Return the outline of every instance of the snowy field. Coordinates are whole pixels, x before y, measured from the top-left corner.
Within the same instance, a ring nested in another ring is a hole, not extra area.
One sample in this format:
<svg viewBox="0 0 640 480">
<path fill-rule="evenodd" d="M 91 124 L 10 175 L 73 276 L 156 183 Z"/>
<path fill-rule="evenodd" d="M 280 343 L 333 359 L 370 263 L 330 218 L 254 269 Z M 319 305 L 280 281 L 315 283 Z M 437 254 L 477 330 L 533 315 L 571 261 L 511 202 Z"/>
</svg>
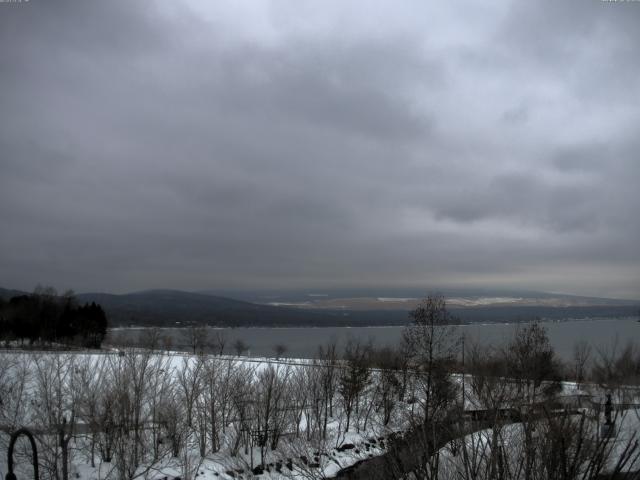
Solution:
<svg viewBox="0 0 640 480">
<path fill-rule="evenodd" d="M 355 463 L 385 453 L 390 435 L 404 431 L 421 416 L 420 385 L 409 375 L 405 378 L 399 373 L 304 359 L 277 359 L 133 351 L 88 353 L 0 352 L 0 447 L 6 452 L 10 432 L 24 426 L 36 433 L 42 479 L 60 479 L 68 478 L 82 480 L 134 479 L 173 480 L 252 478 L 326 478 Z M 468 469 L 469 450 L 480 464 L 491 457 L 491 445 L 498 439 L 513 452 L 521 452 L 525 443 L 522 423 L 513 423 L 496 431 L 483 429 L 441 449 L 442 479 Z M 557 401 L 583 415 L 587 429 L 597 432 L 603 416 L 604 392 L 599 386 L 562 382 Z M 612 462 L 619 458 L 626 442 L 636 437 L 639 425 L 636 387 L 620 388 L 613 391 L 614 414 L 619 434 L 610 445 Z M 453 375 L 453 383 L 468 412 L 488 408 L 471 376 Z M 25 441 L 16 452 L 19 478 L 32 478 Z M 0 456 L 0 476 L 7 473 L 6 456 Z M 508 458 L 514 469 L 521 455 L 515 453 Z"/>
<path fill-rule="evenodd" d="M 0 406 L 1 448 L 6 451 L 9 431 L 25 426 L 36 433 L 41 464 L 41 478 L 56 478 L 62 474 L 60 438 L 68 438 L 69 478 L 92 480 L 119 478 L 169 479 L 174 478 L 251 478 L 259 473 L 261 478 L 304 478 L 329 476 L 358 461 L 383 453 L 388 434 L 401 429 L 409 422 L 404 410 L 387 406 L 385 420 L 375 398 L 381 395 L 375 372 L 347 399 L 340 395 L 338 369 L 309 360 L 196 356 L 179 353 L 151 353 L 131 350 L 126 352 L 98 353 L 8 352 L 1 354 L 0 386 L 2 394 Z M 4 456 L 0 461 L 0 475 L 5 476 L 7 467 Z M 24 476 L 28 458 L 23 454 L 19 463 Z"/>
</svg>

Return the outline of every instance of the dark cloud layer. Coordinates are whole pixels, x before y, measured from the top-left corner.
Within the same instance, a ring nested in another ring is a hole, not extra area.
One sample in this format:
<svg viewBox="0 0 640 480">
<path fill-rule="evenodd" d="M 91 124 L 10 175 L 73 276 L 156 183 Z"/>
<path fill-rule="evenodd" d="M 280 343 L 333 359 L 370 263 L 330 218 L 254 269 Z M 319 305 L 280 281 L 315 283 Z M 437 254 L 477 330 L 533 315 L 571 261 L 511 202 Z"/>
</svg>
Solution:
<svg viewBox="0 0 640 480">
<path fill-rule="evenodd" d="M 0 285 L 27 289 L 39 282 L 83 290 L 124 291 L 150 287 L 209 288 L 379 285 L 513 287 L 640 298 L 639 138 L 640 4 L 592 1 L 492 2 L 416 2 L 400 5 L 349 2 L 205 2 L 43 1 L 0 4 Z"/>
</svg>

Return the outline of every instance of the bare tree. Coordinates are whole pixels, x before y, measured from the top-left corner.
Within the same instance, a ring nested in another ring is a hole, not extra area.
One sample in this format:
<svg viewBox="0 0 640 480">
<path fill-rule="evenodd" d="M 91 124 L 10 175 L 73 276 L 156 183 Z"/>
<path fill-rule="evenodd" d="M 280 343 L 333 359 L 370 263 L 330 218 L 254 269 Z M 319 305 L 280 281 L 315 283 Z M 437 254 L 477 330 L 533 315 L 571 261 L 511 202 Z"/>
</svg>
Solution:
<svg viewBox="0 0 640 480">
<path fill-rule="evenodd" d="M 453 397 L 453 386 L 448 375 L 448 368 L 454 363 L 460 339 L 456 329 L 452 324 L 452 318 L 447 310 L 444 297 L 436 295 L 430 295 L 421 301 L 417 307 L 409 314 L 413 321 L 411 325 L 406 328 L 403 334 L 403 340 L 406 350 L 417 372 L 416 377 L 420 391 L 417 400 L 422 404 L 423 421 L 424 425 L 429 425 L 433 419 L 449 408 Z"/>
<path fill-rule="evenodd" d="M 140 345 L 149 350 L 153 352 L 157 351 L 158 349 L 162 347 L 162 340 L 163 340 L 160 329 L 156 327 L 148 330 L 145 335 L 140 338 L 141 342 Z"/>
<path fill-rule="evenodd" d="M 306 442 L 292 441 L 284 441 L 281 450 L 278 455 L 280 467 L 280 475 L 285 478 L 311 480 L 324 480 L 333 477 L 326 472 L 331 471 L 328 467 L 336 465 L 341 468 L 340 463 L 334 458 L 328 455 L 332 445 L 329 444 L 329 440 L 319 437 L 315 437 L 311 440 Z"/>
<path fill-rule="evenodd" d="M 509 366 L 508 373 L 517 386 L 518 399 L 513 403 L 520 408 L 524 433 L 524 449 L 522 457 L 525 479 L 530 479 L 536 468 L 536 443 L 539 435 L 537 418 L 546 405 L 561 390 L 559 365 L 555 357 L 555 353 L 550 344 L 545 328 L 536 321 L 523 327 L 518 328 L 512 340 L 506 347 L 505 354 Z"/>
<path fill-rule="evenodd" d="M 308 399 L 308 406 L 306 410 L 306 440 L 308 441 L 317 436 L 326 438 L 326 418 L 329 407 L 325 389 L 326 383 L 326 369 L 320 361 L 316 359 L 309 368 L 301 369 L 300 373 L 305 377 L 303 382 L 306 387 Z"/>
<path fill-rule="evenodd" d="M 322 394 L 319 405 L 321 417 L 320 421 L 322 438 L 326 440 L 327 434 L 327 427 L 329 418 L 333 417 L 334 397 L 336 396 L 337 380 L 337 366 L 338 360 L 337 345 L 336 341 L 331 341 L 325 346 L 318 347 L 318 358 L 316 364 L 320 369 L 319 373 L 322 390 Z"/>
<path fill-rule="evenodd" d="M 245 449 L 246 454 L 249 450 L 251 439 L 250 433 L 252 428 L 253 410 L 255 403 L 255 383 L 254 378 L 255 368 L 252 368 L 245 364 L 237 364 L 233 371 L 231 391 L 231 401 L 235 417 L 235 421 L 233 427 L 235 431 L 234 439 L 230 448 L 231 455 L 236 456 L 242 444 Z"/>
<path fill-rule="evenodd" d="M 573 352 L 572 365 L 573 369 L 572 373 L 574 378 L 578 385 L 582 384 L 584 381 L 588 370 L 592 349 L 590 344 L 586 340 L 582 340 L 573 345 Z"/>
<path fill-rule="evenodd" d="M 640 456 L 636 433 L 627 438 L 616 435 L 609 439 L 600 435 L 598 416 L 561 409 L 552 404 L 540 403 L 549 397 L 549 389 L 555 382 L 546 380 L 535 381 L 542 372 L 550 372 L 551 378 L 555 375 L 552 368 L 538 366 L 552 358 L 544 340 L 545 335 L 520 330 L 521 338 L 514 338 L 511 345 L 503 350 L 475 346 L 470 349 L 468 366 L 470 374 L 469 390 L 470 400 L 475 409 L 471 411 L 480 430 L 456 442 L 451 442 L 439 457 L 444 459 L 439 472 L 439 478 L 519 480 L 617 478 L 617 474 L 637 468 Z M 514 350 L 522 353 L 521 364 L 513 365 Z M 541 352 L 542 358 L 535 358 L 530 352 Z M 530 365 L 528 371 L 523 365 Z"/>
<path fill-rule="evenodd" d="M 182 431 L 179 435 L 180 464 L 182 476 L 185 480 L 192 480 L 196 475 L 206 453 L 209 420 L 203 392 L 204 386 L 203 377 L 206 366 L 206 359 L 200 355 L 195 358 L 184 357 L 182 364 L 177 373 L 177 387 L 178 411 L 182 411 L 182 419 L 176 427 Z"/>
<path fill-rule="evenodd" d="M 161 417 L 163 413 L 164 403 L 164 397 L 176 395 L 175 392 L 177 388 L 176 381 L 177 372 L 171 365 L 171 357 L 167 356 L 160 356 L 155 359 L 153 367 L 153 375 L 150 376 L 147 392 L 147 405 L 146 410 L 147 436 L 149 436 L 151 457 L 153 459 L 160 459 L 167 455 L 167 447 L 163 444 L 166 437 L 165 427 Z"/>
<path fill-rule="evenodd" d="M 29 413 L 29 403 L 27 400 L 29 392 L 29 384 L 32 368 L 32 355 L 21 355 L 17 356 L 12 354 L 0 353 L 0 424 L 4 425 L 14 430 L 20 425 L 26 423 L 25 421 Z"/>
<path fill-rule="evenodd" d="M 179 458 L 185 443 L 184 439 L 186 431 L 186 425 L 183 421 L 183 410 L 179 391 L 176 384 L 172 384 L 164 392 L 160 403 L 158 407 L 158 413 L 157 417 L 164 430 L 163 443 L 167 443 L 170 456 L 174 458 Z"/>
<path fill-rule="evenodd" d="M 70 456 L 70 443 L 74 435 L 74 427 L 78 413 L 79 397 L 79 388 L 75 374 L 75 356 L 60 354 L 56 355 L 34 355 L 36 395 L 35 411 L 39 423 L 55 435 L 44 435 L 41 439 L 41 456 L 45 469 L 51 477 L 63 480 L 68 480 L 69 476 Z"/>
<path fill-rule="evenodd" d="M 604 392 L 613 396 L 616 403 L 627 404 L 636 404 L 640 395 L 640 350 L 637 345 L 629 342 L 623 348 L 619 347 L 617 338 L 611 346 L 599 348 L 593 362 L 592 375 L 593 379 Z M 635 411 L 640 419 L 640 414 L 636 407 Z"/>
<path fill-rule="evenodd" d="M 193 423 L 194 411 L 196 404 L 196 400 L 201 392 L 201 373 L 205 364 L 198 359 L 183 357 L 182 364 L 177 373 L 177 382 L 180 395 L 180 399 L 185 411 L 185 422 L 188 428 L 193 428 Z"/>
<path fill-rule="evenodd" d="M 560 377 L 560 367 L 549 341 L 546 330 L 540 323 L 534 322 L 523 327 L 518 328 L 511 342 L 507 345 L 505 354 L 509 365 L 509 374 L 517 380 L 521 396 L 521 402 L 526 405 L 531 405 L 548 399 L 558 392 L 560 385 L 558 381 Z"/>
<path fill-rule="evenodd" d="M 203 353 L 209 345 L 209 331 L 206 326 L 197 326 L 193 325 L 188 327 L 184 330 L 183 335 L 189 347 L 194 355 L 198 353 Z"/>
<path fill-rule="evenodd" d="M 221 356 L 224 352 L 226 343 L 226 339 L 225 334 L 221 331 L 215 330 L 212 337 L 211 342 L 212 347 L 214 354 Z"/>
<path fill-rule="evenodd" d="M 261 458 L 261 463 L 265 464 L 265 453 L 268 446 L 272 450 L 276 449 L 281 435 L 285 429 L 287 416 L 285 400 L 291 370 L 289 366 L 275 366 L 269 363 L 266 368 L 258 373 L 255 392 L 255 401 L 253 405 L 254 418 L 255 422 L 252 429 L 258 435 Z"/>
<path fill-rule="evenodd" d="M 308 431 L 312 427 L 309 422 L 311 421 L 309 414 L 309 406 L 310 392 L 314 387 L 310 384 L 316 377 L 308 374 L 316 369 L 312 366 L 307 367 L 297 368 L 292 371 L 291 378 L 291 386 L 287 392 L 287 403 L 291 410 L 292 418 L 292 422 L 295 427 L 296 438 L 300 437 L 302 422 L 306 418 L 307 427 Z"/>
<path fill-rule="evenodd" d="M 108 401 L 105 422 L 108 426 L 109 435 L 105 435 L 105 439 L 112 450 L 118 475 L 123 480 L 129 480 L 144 475 L 169 453 L 168 449 L 154 448 L 151 444 L 155 435 L 149 435 L 146 426 L 163 417 L 157 410 L 164 410 L 149 398 L 157 393 L 158 384 L 153 380 L 164 376 L 166 366 L 166 359 L 148 352 L 126 351 L 124 355 L 110 358 L 110 371 Z M 169 404 L 173 389 L 168 384 L 163 392 L 163 405 Z M 182 423 L 181 411 L 179 419 Z"/>
<path fill-rule="evenodd" d="M 447 431 L 449 427 L 445 421 L 449 414 L 457 408 L 457 390 L 450 374 L 455 365 L 460 339 L 452 317 L 447 310 L 445 298 L 440 295 L 429 295 L 421 301 L 409 315 L 413 322 L 404 329 L 402 349 L 409 358 L 410 382 L 410 397 L 406 400 L 412 404 L 409 413 L 409 440 L 406 447 L 393 451 L 392 456 L 397 466 L 406 463 L 407 457 L 412 459 L 410 471 L 416 478 L 435 479 L 439 474 L 439 455 L 430 453 L 439 442 L 448 435 Z M 419 406 L 419 412 L 414 411 L 414 405 Z"/>
<path fill-rule="evenodd" d="M 100 433 L 104 426 L 101 422 L 100 409 L 100 404 L 104 395 L 106 378 L 108 373 L 108 364 L 105 357 L 101 357 L 92 361 L 91 357 L 86 357 L 78 362 L 76 369 L 77 387 L 79 391 L 78 418 L 88 427 L 88 454 L 91 466 L 95 468 L 96 448 Z"/>
<path fill-rule="evenodd" d="M 350 426 L 353 411 L 359 412 L 360 397 L 363 391 L 370 381 L 370 365 L 369 361 L 370 347 L 354 341 L 349 341 L 346 346 L 344 355 L 345 359 L 345 366 L 341 368 L 338 380 L 338 392 L 342 401 L 342 406 L 345 417 L 345 424 L 344 431 L 348 433 Z M 358 422 L 355 429 L 359 429 Z"/>
<path fill-rule="evenodd" d="M 495 348 L 471 345 L 468 351 L 468 369 L 471 374 L 469 378 L 469 400 L 475 411 L 483 413 L 483 417 L 476 419 L 484 422 L 491 427 L 490 431 L 472 436 L 469 442 L 460 442 L 461 452 L 465 475 L 470 476 L 471 472 L 482 473 L 483 478 L 500 478 L 503 474 L 504 455 L 503 444 L 503 432 L 506 425 L 513 421 L 510 415 L 511 408 L 518 399 L 517 383 L 513 379 L 508 377 L 508 361 L 503 351 Z M 486 444 L 490 445 L 489 449 L 484 448 Z"/>
<path fill-rule="evenodd" d="M 231 409 L 231 390 L 233 377 L 234 363 L 231 359 L 227 361 L 211 357 L 206 357 L 202 375 L 203 384 L 202 389 L 202 406 L 207 419 L 207 433 L 210 446 L 210 451 L 216 453 L 220 448 L 220 442 L 221 434 L 225 432 L 227 422 Z"/>
<path fill-rule="evenodd" d="M 233 347 L 234 351 L 235 351 L 237 356 L 241 356 L 244 352 L 248 351 L 249 347 L 243 340 L 239 339 L 238 339 L 234 342 Z"/>
<path fill-rule="evenodd" d="M 275 344 L 273 348 L 276 360 L 280 359 L 287 351 L 287 347 L 283 344 Z"/>
<path fill-rule="evenodd" d="M 403 386 L 403 377 L 406 371 L 406 360 L 396 351 L 390 348 L 386 347 L 372 352 L 372 361 L 377 370 L 373 378 L 375 384 L 374 399 L 370 404 L 377 403 L 378 407 L 382 409 L 382 422 L 385 426 L 389 424 L 393 410 L 396 408 Z"/>
<path fill-rule="evenodd" d="M 597 422 L 585 415 L 575 415 L 568 412 L 549 412 L 536 421 L 536 432 L 533 441 L 527 438 L 526 428 L 522 424 L 516 423 L 500 431 L 497 443 L 491 439 L 496 437 L 490 430 L 482 430 L 469 435 L 462 440 L 462 454 L 455 455 L 449 446 L 440 453 L 443 460 L 439 478 L 448 479 L 499 480 L 544 480 L 551 479 L 574 480 L 592 480 L 608 478 L 635 478 L 635 471 L 639 467 L 640 454 L 638 447 L 637 433 L 633 433 L 627 438 L 617 435 L 611 438 L 600 438 Z"/>
</svg>

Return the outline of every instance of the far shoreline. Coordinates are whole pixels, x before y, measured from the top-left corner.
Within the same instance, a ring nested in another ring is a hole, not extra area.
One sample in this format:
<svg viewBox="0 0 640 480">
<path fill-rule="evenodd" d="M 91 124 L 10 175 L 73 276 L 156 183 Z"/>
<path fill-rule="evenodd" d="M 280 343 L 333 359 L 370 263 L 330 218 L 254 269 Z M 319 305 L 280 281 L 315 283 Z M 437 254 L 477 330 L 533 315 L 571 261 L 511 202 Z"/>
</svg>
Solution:
<svg viewBox="0 0 640 480">
<path fill-rule="evenodd" d="M 166 326 L 135 326 L 137 325 L 125 326 L 109 327 L 107 331 L 134 330 L 168 330 L 185 329 L 194 327 L 215 330 L 220 330 L 265 329 L 271 330 L 316 329 L 325 329 L 329 328 L 336 329 L 371 328 L 401 328 L 412 325 L 408 322 L 404 324 L 372 325 L 311 325 L 307 326 L 303 325 L 281 326 L 256 325 L 240 326 L 217 326 L 202 324 L 191 324 Z M 602 321 L 629 321 L 637 319 L 633 316 L 614 317 L 610 316 L 602 316 L 598 317 L 589 317 L 577 318 L 555 319 L 544 318 L 529 320 L 502 322 L 504 321 L 486 322 L 451 323 L 450 326 L 463 327 L 470 326 L 511 325 L 528 324 L 536 322 L 543 323 L 562 323 L 579 322 Z"/>
</svg>

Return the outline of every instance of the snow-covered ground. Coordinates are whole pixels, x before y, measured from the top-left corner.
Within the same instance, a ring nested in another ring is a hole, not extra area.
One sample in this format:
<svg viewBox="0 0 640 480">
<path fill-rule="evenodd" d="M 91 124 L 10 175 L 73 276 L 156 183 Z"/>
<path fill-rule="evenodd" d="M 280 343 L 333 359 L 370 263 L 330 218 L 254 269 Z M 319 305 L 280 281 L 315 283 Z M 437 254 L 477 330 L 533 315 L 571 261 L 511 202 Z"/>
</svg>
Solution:
<svg viewBox="0 0 640 480">
<path fill-rule="evenodd" d="M 175 352 L 126 351 L 65 353 L 53 352 L 0 352 L 0 361 L 0 448 L 6 452 L 9 432 L 25 425 L 37 432 L 44 480 L 60 469 L 60 432 L 69 437 L 70 480 L 107 480 L 124 478 L 204 480 L 248 478 L 326 478 L 359 461 L 385 453 L 389 435 L 406 430 L 414 418 L 420 415 L 420 406 L 408 392 L 400 402 L 393 384 L 384 384 L 384 371 L 372 371 L 351 405 L 349 427 L 346 420 L 348 403 L 337 384 L 336 370 L 330 406 L 318 404 L 323 386 L 330 365 L 303 359 L 250 358 L 227 356 L 198 356 Z M 598 386 L 563 382 L 558 397 L 565 405 L 585 413 L 596 433 L 603 418 L 604 391 Z M 625 444 L 639 431 L 637 388 L 615 388 L 612 397 L 613 404 L 624 404 L 624 409 L 614 409 L 619 433 L 613 444 L 612 460 L 620 457 Z M 144 448 L 135 461 L 130 458 L 135 444 L 130 429 L 117 434 L 114 420 L 131 422 L 137 394 L 140 399 L 140 441 Z M 465 410 L 481 410 L 487 407 L 472 387 L 472 376 L 452 375 L 461 398 L 464 385 Z M 499 438 L 515 452 L 522 451 L 523 425 L 516 423 L 502 427 Z M 487 457 L 493 432 L 487 429 L 465 437 L 463 444 Z M 443 472 L 460 470 L 459 441 L 441 450 Z M 269 442 L 261 447 L 258 437 L 264 426 L 280 433 L 273 450 Z M 23 454 L 18 460 L 19 478 L 28 478 L 28 458 Z M 0 456 L 0 476 L 7 473 L 6 456 Z M 63 421 L 74 424 L 74 429 L 59 428 Z M 323 420 L 326 416 L 326 436 L 320 435 Z M 387 418 L 382 404 L 390 403 Z M 117 462 L 119 457 L 127 457 L 127 462 Z"/>
<path fill-rule="evenodd" d="M 525 430 L 522 423 L 504 425 L 496 432 L 491 429 L 481 430 L 449 444 L 439 450 L 441 478 L 469 478 L 468 471 L 486 472 L 477 474 L 476 478 L 488 478 L 485 473 L 491 470 L 491 462 L 495 455 L 503 458 L 501 468 L 512 472 L 508 478 L 524 478 L 524 460 L 527 447 Z M 621 472 L 636 472 L 640 470 L 640 463 L 637 458 L 638 452 L 630 452 L 629 448 L 637 448 L 633 445 L 639 440 L 640 422 L 638 411 L 619 411 L 615 418 L 615 432 L 609 440 L 604 438 L 599 434 L 603 423 L 586 412 L 583 415 L 573 415 L 565 425 L 571 425 L 566 431 L 573 434 L 583 420 L 585 431 L 584 437 L 591 441 L 580 444 L 577 437 L 565 439 L 568 464 L 575 458 L 581 458 L 582 467 L 575 469 L 582 474 L 595 466 L 588 462 L 596 461 L 599 454 L 603 459 L 602 473 L 609 473 L 617 470 Z M 534 456 L 533 464 L 539 475 L 548 465 L 548 459 L 543 456 L 551 444 L 559 448 L 549 453 L 560 455 L 562 446 L 560 441 L 555 444 L 547 438 L 543 438 L 548 443 L 539 449 L 539 454 Z M 544 426 L 540 426 L 533 434 L 532 442 L 541 442 L 539 436 L 554 435 Z M 574 478 L 592 478 L 578 475 Z M 499 446 L 499 451 L 495 450 L 494 443 Z"/>
<path fill-rule="evenodd" d="M 251 478 L 260 472 L 260 478 L 320 478 L 331 475 L 360 460 L 382 454 L 388 434 L 403 429 L 407 419 L 398 408 L 385 425 L 371 402 L 365 402 L 364 397 L 375 395 L 375 382 L 370 381 L 362 393 L 347 430 L 343 405 L 335 391 L 331 414 L 327 414 L 326 437 L 318 435 L 317 415 L 313 419 L 311 397 L 304 389 L 311 388 L 310 377 L 302 372 L 315 366 L 311 360 L 199 356 L 174 352 L 148 353 L 131 351 L 125 352 L 66 353 L 50 352 L 0 352 L 0 426 L 4 431 L 0 436 L 0 447 L 6 452 L 9 431 L 25 426 L 37 432 L 41 461 L 61 463 L 56 430 L 64 420 L 76 426 L 69 442 L 70 460 L 70 477 L 82 480 L 108 480 L 122 476 L 116 461 L 117 451 L 108 460 L 100 450 L 108 439 L 98 428 L 92 428 L 90 408 L 103 409 L 101 402 L 91 402 L 106 392 L 119 392 L 112 383 L 124 380 L 123 374 L 137 375 L 127 367 L 147 368 L 147 379 L 135 378 L 124 385 L 128 403 L 138 381 L 147 383 L 141 423 L 148 451 L 164 440 L 166 453 L 146 456 L 152 461 L 139 460 L 134 472 L 127 476 L 147 479 L 198 478 L 208 479 Z M 200 441 L 208 442 L 207 434 L 198 431 L 199 421 L 204 427 L 211 408 L 227 409 L 215 453 L 207 444 L 204 457 L 200 455 Z M 242 428 L 260 429 L 264 424 L 282 429 L 275 450 L 268 445 L 262 448 Z M 207 404 L 206 391 L 213 374 L 219 375 L 212 381 L 228 382 L 225 402 L 216 398 L 215 390 Z M 286 399 L 267 405 L 252 405 L 264 401 L 265 388 L 273 388 L 274 395 L 280 386 Z M 182 403 L 174 406 L 176 426 L 166 428 L 165 397 Z M 246 388 L 247 404 L 243 406 L 234 388 Z M 188 415 L 193 415 L 193 428 L 180 429 Z M 0 476 L 7 473 L 6 457 L 0 457 Z M 174 455 L 167 443 L 176 444 L 178 453 Z M 272 408 L 270 419 L 266 419 L 264 408 Z M 28 462 L 25 456 L 19 463 L 23 470 Z M 181 436 L 180 440 L 166 440 L 169 435 Z M 122 408 L 118 403 L 105 408 Z M 110 412 L 103 412 L 102 423 Z M 60 470 L 54 464 L 49 471 Z"/>
</svg>

